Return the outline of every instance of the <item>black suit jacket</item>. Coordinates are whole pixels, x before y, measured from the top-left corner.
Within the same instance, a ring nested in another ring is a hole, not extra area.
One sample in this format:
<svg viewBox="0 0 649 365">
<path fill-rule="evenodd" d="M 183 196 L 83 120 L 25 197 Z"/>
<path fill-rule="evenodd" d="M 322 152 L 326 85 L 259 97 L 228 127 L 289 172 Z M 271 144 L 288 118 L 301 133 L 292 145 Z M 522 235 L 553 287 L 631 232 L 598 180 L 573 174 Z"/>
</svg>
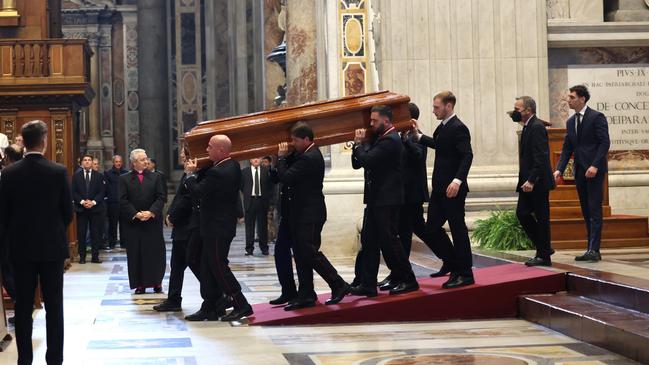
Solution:
<svg viewBox="0 0 649 365">
<path fill-rule="evenodd" d="M 574 163 L 585 171 L 591 166 L 598 168 L 598 173 L 604 173 L 608 172 L 607 157 L 610 146 L 610 141 L 606 117 L 600 112 L 587 107 L 578 133 L 575 132 L 575 115 L 571 116 L 566 123 L 567 132 L 564 141 L 562 151 L 559 162 L 556 169 L 563 173 L 572 154 L 574 154 Z"/>
<path fill-rule="evenodd" d="M 137 171 L 134 170 L 126 174 L 120 176 L 120 213 L 125 221 L 131 222 L 136 214 L 140 211 L 151 211 L 155 216 L 155 220 L 163 220 L 162 214 L 164 206 L 166 202 L 166 190 L 163 186 L 162 178 L 159 174 L 145 170 L 142 183 L 139 182 Z"/>
<path fill-rule="evenodd" d="M 188 240 L 190 235 L 189 225 L 191 221 L 192 213 L 193 209 L 191 196 L 184 184 L 179 184 L 175 195 L 167 211 L 167 215 L 169 216 L 169 220 L 173 226 L 171 238 L 175 240 Z M 181 181 L 185 179 L 186 175 L 183 174 Z"/>
<path fill-rule="evenodd" d="M 124 169 L 119 169 L 111 168 L 111 169 L 104 171 L 104 177 L 106 184 L 106 202 L 114 204 L 119 204 L 120 197 L 119 194 L 119 177 L 123 174 L 128 173 L 128 171 Z"/>
<path fill-rule="evenodd" d="M 518 183 L 516 189 L 517 192 L 522 192 L 521 186 L 527 181 L 534 184 L 534 190 L 548 191 L 555 188 L 555 182 L 552 173 L 549 154 L 548 134 L 543 122 L 533 115 L 522 131 L 519 149 L 519 170 Z"/>
<path fill-rule="evenodd" d="M 274 187 L 269 174 L 268 168 L 259 165 L 259 174 L 261 198 L 263 206 L 267 209 L 269 206 Z M 250 166 L 245 168 L 241 172 L 241 184 L 240 189 L 243 195 L 243 200 L 244 208 L 246 211 L 250 208 L 253 184 L 252 168 Z"/>
<path fill-rule="evenodd" d="M 301 154 L 295 154 L 290 158 L 282 158 L 278 160 L 277 172 L 278 178 L 282 185 L 287 187 L 286 191 L 290 194 L 286 202 L 289 205 L 288 210 L 290 214 L 289 222 L 294 223 L 324 223 L 326 220 L 326 206 L 323 193 L 323 183 L 325 171 L 324 157 L 318 147 L 314 146 L 307 151 Z"/>
<path fill-rule="evenodd" d="M 377 138 L 371 143 L 365 143 L 361 145 L 355 145 L 352 154 L 352 165 L 354 169 L 365 168 L 364 203 L 369 206 L 384 206 L 399 205 L 403 204 L 404 200 L 402 172 L 402 155 L 404 149 L 399 134 L 395 129 L 390 132 Z"/>
<path fill-rule="evenodd" d="M 104 179 L 104 175 L 91 169 L 91 174 L 89 189 L 86 189 L 85 176 L 85 170 L 81 169 L 74 173 L 72 180 L 72 192 L 75 210 L 80 213 L 87 212 L 101 212 L 105 210 L 104 199 L 106 195 L 106 188 Z M 88 209 L 85 208 L 79 203 L 83 200 L 93 200 L 98 204 Z"/>
<path fill-rule="evenodd" d="M 473 155 L 471 145 L 471 138 L 469 130 L 463 122 L 455 115 L 445 125 L 439 124 L 432 137 L 422 135 L 420 143 L 430 148 L 435 149 L 435 154 L 434 167 L 432 177 L 432 190 L 441 194 L 445 193 L 450 183 L 456 178 L 462 181 L 460 187 L 460 191 L 464 190 L 468 193 L 469 189 L 467 178 L 472 163 Z"/>
<path fill-rule="evenodd" d="M 189 175 L 183 182 L 194 199 L 200 199 L 200 231 L 202 236 L 207 238 L 234 237 L 236 233 L 239 199 L 239 192 L 241 181 L 241 170 L 238 162 L 232 159 L 222 161 L 207 170 L 199 183 L 194 175 Z"/>
<path fill-rule="evenodd" d="M 404 181 L 404 203 L 409 204 L 413 204 L 427 202 L 429 197 L 426 166 L 427 152 L 427 148 L 413 140 L 414 136 L 410 133 L 404 138 L 402 138 L 404 149 L 403 161 L 404 173 L 403 177 Z"/>
<path fill-rule="evenodd" d="M 28 154 L 25 158 L 3 170 L 0 182 L 0 243 L 7 246 L 11 260 L 21 262 L 56 261 L 65 259 L 69 257 L 69 249 L 66 229 L 71 222 L 73 213 L 72 198 L 66 168 L 49 161 L 41 155 L 35 154 Z"/>
</svg>

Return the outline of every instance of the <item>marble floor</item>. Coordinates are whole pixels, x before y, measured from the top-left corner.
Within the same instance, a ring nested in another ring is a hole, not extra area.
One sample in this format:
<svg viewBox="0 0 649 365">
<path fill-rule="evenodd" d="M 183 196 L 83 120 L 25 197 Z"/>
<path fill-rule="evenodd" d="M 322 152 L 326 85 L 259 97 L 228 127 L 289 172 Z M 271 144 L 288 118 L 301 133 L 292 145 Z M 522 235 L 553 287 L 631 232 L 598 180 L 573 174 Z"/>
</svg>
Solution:
<svg viewBox="0 0 649 365">
<path fill-rule="evenodd" d="M 201 301 L 197 281 L 188 269 L 185 279 L 183 313 L 156 313 L 151 307 L 166 297 L 162 294 L 132 295 L 128 286 L 125 251 L 102 253 L 103 264 L 74 265 L 65 275 L 65 364 L 122 365 L 159 364 L 176 365 L 211 364 L 271 365 L 280 364 L 339 365 L 348 364 L 368 365 L 463 364 L 505 365 L 513 364 L 581 364 L 636 364 L 630 360 L 522 320 L 448 321 L 444 322 L 282 327 L 259 327 L 238 323 L 207 322 L 197 323 L 184 321 L 183 316 L 198 309 Z M 240 233 L 231 248 L 231 265 L 249 300 L 254 303 L 264 302 L 277 296 L 280 289 L 276 280 L 272 256 L 245 256 Z M 45 346 L 45 311 L 37 310 L 34 315 L 34 332 L 35 364 L 44 364 Z M 426 275 L 440 263 L 422 251 L 414 251 L 412 258 L 418 276 Z M 626 265 L 649 271 L 646 263 L 640 267 L 634 259 L 636 252 L 625 255 L 605 255 L 604 265 Z M 344 278 L 351 281 L 353 274 L 353 257 L 332 260 Z M 0 365 L 15 364 L 17 355 L 14 341 L 0 355 Z M 319 293 L 329 292 L 326 285 L 316 274 L 316 287 Z M 383 266 L 380 275 L 386 274 Z M 643 253 L 649 258 L 649 251 Z"/>
</svg>

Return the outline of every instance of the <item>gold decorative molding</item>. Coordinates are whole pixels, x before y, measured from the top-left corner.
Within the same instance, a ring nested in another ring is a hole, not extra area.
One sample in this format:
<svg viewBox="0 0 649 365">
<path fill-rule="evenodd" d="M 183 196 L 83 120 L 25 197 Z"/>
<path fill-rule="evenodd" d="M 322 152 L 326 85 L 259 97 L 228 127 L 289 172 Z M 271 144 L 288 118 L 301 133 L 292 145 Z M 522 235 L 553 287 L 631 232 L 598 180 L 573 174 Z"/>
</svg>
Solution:
<svg viewBox="0 0 649 365">
<path fill-rule="evenodd" d="M 63 165 L 65 161 L 64 157 L 65 139 L 65 119 L 60 117 L 56 117 L 53 119 L 54 139 L 54 161 Z"/>
</svg>

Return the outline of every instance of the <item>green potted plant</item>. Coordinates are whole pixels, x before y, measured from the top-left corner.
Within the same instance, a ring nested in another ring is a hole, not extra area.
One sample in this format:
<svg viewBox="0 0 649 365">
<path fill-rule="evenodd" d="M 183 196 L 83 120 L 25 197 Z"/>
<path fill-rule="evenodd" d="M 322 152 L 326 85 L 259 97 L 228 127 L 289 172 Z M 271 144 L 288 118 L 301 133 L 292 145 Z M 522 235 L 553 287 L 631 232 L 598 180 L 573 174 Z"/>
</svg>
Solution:
<svg viewBox="0 0 649 365">
<path fill-rule="evenodd" d="M 503 251 L 520 250 L 527 250 L 534 249 L 534 245 L 529 239 L 522 228 L 514 211 L 512 210 L 497 210 L 491 212 L 488 218 L 476 221 L 474 230 L 471 235 L 473 240 L 477 242 L 481 248 Z"/>
</svg>

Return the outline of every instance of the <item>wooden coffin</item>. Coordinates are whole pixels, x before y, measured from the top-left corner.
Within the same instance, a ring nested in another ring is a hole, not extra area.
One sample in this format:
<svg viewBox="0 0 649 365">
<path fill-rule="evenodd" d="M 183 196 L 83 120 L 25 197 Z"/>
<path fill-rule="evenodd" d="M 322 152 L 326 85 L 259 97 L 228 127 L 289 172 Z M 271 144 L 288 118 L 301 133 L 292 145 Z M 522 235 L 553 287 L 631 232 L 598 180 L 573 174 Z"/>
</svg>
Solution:
<svg viewBox="0 0 649 365">
<path fill-rule="evenodd" d="M 211 137 L 216 134 L 226 134 L 233 143 L 232 157 L 239 160 L 276 154 L 279 142 L 291 142 L 290 131 L 295 122 L 306 121 L 314 129 L 315 143 L 319 146 L 341 143 L 353 140 L 356 129 L 369 127 L 371 106 L 380 105 L 388 105 L 392 107 L 395 127 L 399 130 L 409 129 L 411 125 L 408 104 L 410 100 L 408 96 L 396 94 L 388 91 L 382 91 L 368 94 L 306 104 L 301 106 L 272 110 L 223 119 L 202 122 L 185 134 L 185 140 L 188 146 L 190 157 L 198 159 L 199 166 L 205 166 L 209 164 L 206 148 Z"/>
</svg>

